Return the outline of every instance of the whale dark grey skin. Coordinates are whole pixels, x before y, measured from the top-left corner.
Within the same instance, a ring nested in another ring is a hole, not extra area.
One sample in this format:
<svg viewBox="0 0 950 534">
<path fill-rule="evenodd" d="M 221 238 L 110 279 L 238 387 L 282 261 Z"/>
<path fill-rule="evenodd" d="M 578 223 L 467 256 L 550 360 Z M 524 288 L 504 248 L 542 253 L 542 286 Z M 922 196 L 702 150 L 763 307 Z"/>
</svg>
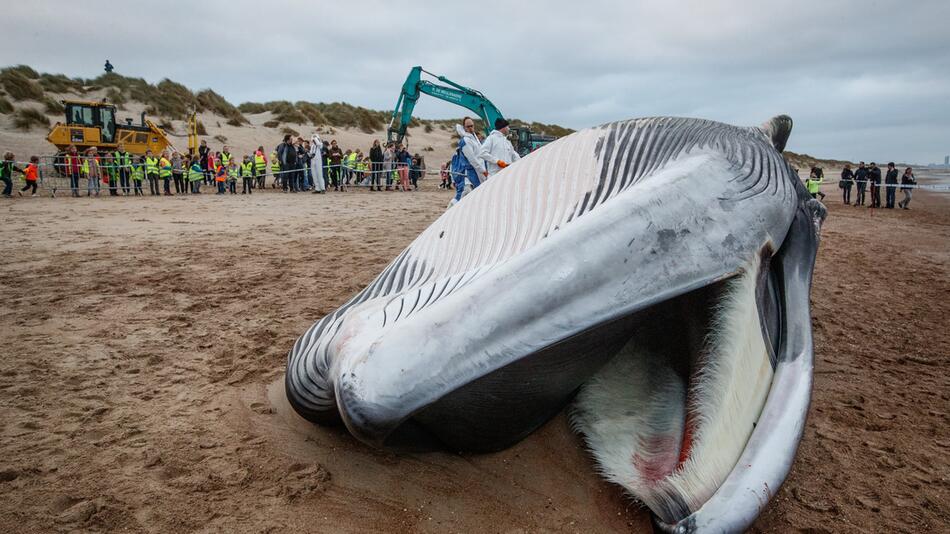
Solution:
<svg viewBox="0 0 950 534">
<path fill-rule="evenodd" d="M 285 390 L 297 413 L 319 424 L 343 423 L 355 437 L 375 447 L 398 450 L 494 451 L 518 442 L 571 403 L 572 424 L 585 440 L 604 477 L 619 484 L 650 508 L 660 529 L 675 532 L 739 532 L 751 524 L 786 477 L 800 441 L 810 398 L 813 360 L 808 296 L 825 208 L 810 196 L 781 154 L 791 130 L 791 118 L 779 115 L 760 127 L 743 128 L 705 120 L 661 117 L 615 122 L 564 137 L 503 170 L 442 215 L 362 291 L 299 337 L 288 357 Z"/>
</svg>

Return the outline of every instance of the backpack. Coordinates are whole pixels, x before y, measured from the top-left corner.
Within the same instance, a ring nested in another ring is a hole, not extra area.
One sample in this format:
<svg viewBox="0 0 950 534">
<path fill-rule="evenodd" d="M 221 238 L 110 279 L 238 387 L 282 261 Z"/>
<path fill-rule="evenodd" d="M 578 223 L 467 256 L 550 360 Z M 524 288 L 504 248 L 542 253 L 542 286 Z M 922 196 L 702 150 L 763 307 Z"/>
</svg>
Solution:
<svg viewBox="0 0 950 534">
<path fill-rule="evenodd" d="M 462 149 L 465 144 L 465 140 L 463 137 L 459 142 L 456 151 L 451 160 L 450 168 L 451 178 L 454 181 L 462 178 L 467 172 L 471 165 L 463 153 Z"/>
</svg>

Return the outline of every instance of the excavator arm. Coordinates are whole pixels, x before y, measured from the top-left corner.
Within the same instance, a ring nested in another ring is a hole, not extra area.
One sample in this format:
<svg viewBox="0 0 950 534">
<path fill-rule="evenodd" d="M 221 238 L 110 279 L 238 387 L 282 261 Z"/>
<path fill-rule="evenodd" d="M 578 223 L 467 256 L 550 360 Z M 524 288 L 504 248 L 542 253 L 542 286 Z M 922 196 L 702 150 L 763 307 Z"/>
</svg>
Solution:
<svg viewBox="0 0 950 534">
<path fill-rule="evenodd" d="M 395 108 L 393 112 L 388 130 L 388 140 L 402 143 L 411 120 L 413 110 L 420 96 L 426 94 L 453 103 L 470 110 L 478 116 L 484 124 L 486 136 L 490 133 L 497 118 L 503 118 L 502 113 L 480 92 L 455 83 L 442 76 L 435 75 L 424 70 L 419 65 L 412 68 L 404 84 Z M 421 79 L 422 73 L 428 74 L 446 85 L 441 85 Z"/>
</svg>

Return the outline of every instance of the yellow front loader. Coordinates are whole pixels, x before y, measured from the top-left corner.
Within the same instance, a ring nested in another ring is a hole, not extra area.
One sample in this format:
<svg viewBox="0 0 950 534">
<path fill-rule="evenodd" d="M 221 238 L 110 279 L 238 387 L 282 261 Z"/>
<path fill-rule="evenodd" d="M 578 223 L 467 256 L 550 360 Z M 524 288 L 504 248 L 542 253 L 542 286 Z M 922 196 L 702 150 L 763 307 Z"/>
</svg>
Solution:
<svg viewBox="0 0 950 534">
<path fill-rule="evenodd" d="M 101 151 L 113 151 L 121 143 L 130 154 L 143 155 L 148 149 L 157 155 L 171 145 L 165 131 L 146 118 L 143 112 L 140 125 L 132 125 L 132 119 L 126 119 L 127 124 L 118 124 L 116 120 L 116 106 L 102 102 L 79 101 L 64 101 L 66 119 L 65 123 L 56 123 L 46 138 L 62 152 L 74 144 L 80 152 L 90 147 L 96 147 Z M 189 146 L 192 138 L 189 134 Z"/>
</svg>

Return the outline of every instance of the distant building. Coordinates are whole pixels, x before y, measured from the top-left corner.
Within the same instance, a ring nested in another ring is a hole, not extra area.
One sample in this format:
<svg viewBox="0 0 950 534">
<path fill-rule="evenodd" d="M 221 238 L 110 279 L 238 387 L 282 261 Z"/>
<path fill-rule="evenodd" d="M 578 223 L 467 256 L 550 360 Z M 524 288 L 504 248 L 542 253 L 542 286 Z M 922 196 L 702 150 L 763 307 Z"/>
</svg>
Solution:
<svg viewBox="0 0 950 534">
<path fill-rule="evenodd" d="M 950 155 L 946 155 L 948 156 L 945 156 L 944 163 L 945 166 L 950 166 Z"/>
</svg>

